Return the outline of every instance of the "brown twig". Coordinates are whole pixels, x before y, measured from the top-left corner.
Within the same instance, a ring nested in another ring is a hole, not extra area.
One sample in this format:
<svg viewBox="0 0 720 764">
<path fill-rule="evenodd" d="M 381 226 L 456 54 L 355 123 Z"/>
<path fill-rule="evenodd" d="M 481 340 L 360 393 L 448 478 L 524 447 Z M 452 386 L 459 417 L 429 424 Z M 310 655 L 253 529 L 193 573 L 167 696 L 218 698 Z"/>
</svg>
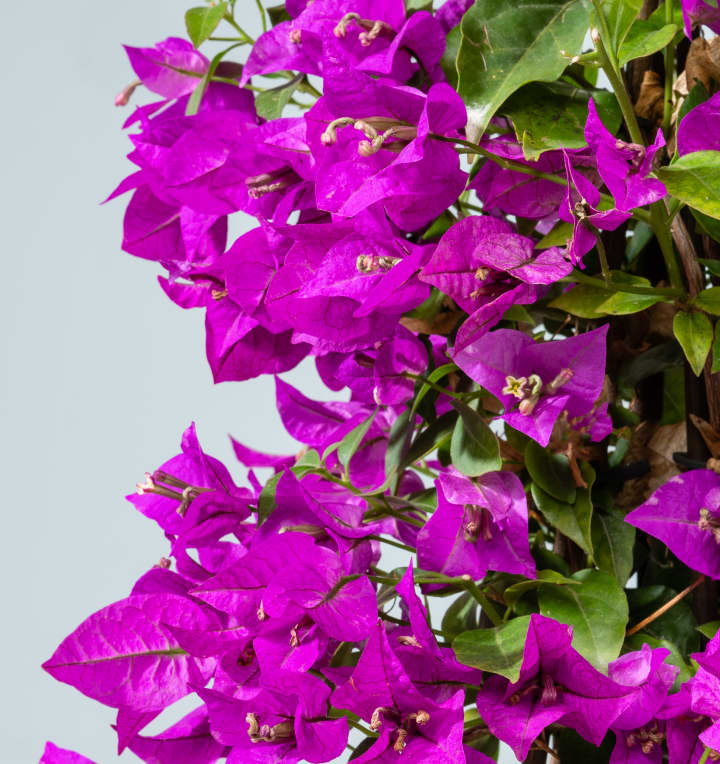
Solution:
<svg viewBox="0 0 720 764">
<path fill-rule="evenodd" d="M 552 757 L 559 762 L 560 760 L 558 753 L 553 749 L 544 741 L 538 737 L 534 742 L 535 745 L 543 751 L 548 754 Z"/>
<path fill-rule="evenodd" d="M 651 623 L 670 609 L 706 579 L 701 574 L 696 580 L 673 598 L 626 632 L 626 637 L 631 636 L 642 629 L 646 626 Z"/>
<path fill-rule="evenodd" d="M 566 455 L 568 459 L 575 484 L 577 488 L 587 489 L 587 484 L 584 479 L 577 460 L 577 452 L 576 454 L 577 445 L 574 440 L 570 440 L 567 446 Z"/>
<path fill-rule="evenodd" d="M 681 215 L 676 215 L 671 224 L 671 233 L 679 254 L 687 282 L 689 296 L 694 297 L 702 291 L 704 287 L 702 271 L 697 260 L 697 254 L 691 237 Z"/>
</svg>

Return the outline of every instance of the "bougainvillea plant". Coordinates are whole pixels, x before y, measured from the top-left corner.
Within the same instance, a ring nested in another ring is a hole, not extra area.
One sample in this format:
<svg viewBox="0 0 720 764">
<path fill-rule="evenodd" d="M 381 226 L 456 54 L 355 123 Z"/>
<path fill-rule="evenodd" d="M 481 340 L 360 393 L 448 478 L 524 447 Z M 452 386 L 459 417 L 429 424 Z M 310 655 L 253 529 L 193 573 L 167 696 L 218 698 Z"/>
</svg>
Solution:
<svg viewBox="0 0 720 764">
<path fill-rule="evenodd" d="M 207 361 L 218 384 L 274 374 L 278 415 L 299 449 L 288 455 L 265 454 L 234 441 L 240 485 L 223 464 L 203 451 L 192 423 L 183 433 L 179 452 L 149 472 L 128 500 L 158 527 L 158 563 L 133 584 L 125 598 L 88 617 L 43 664 L 52 676 L 117 711 L 117 744 L 150 764 L 317 762 L 477 764 L 497 760 L 501 740 L 524 762 L 698 764 L 720 760 L 720 323 L 720 72 L 720 11 L 717 0 L 445 0 L 290 0 L 276 7 L 227 0 L 188 10 L 187 36 L 125 49 L 136 78 L 115 100 L 121 106 L 139 102 L 126 121 L 136 170 L 110 196 L 128 195 L 122 249 L 161 265 L 160 287 L 177 306 L 205 310 Z M 280 376 L 308 357 L 337 401 L 312 401 Z M 158 735 L 144 729 L 166 708 L 189 695 L 196 707 Z M 83 756 L 47 743 L 42 762 L 88 762 Z M 253 230 L 228 242 L 228 216 L 254 216 Z M 259 13 L 264 31 L 254 40 L 240 26 L 247 13 Z"/>
</svg>

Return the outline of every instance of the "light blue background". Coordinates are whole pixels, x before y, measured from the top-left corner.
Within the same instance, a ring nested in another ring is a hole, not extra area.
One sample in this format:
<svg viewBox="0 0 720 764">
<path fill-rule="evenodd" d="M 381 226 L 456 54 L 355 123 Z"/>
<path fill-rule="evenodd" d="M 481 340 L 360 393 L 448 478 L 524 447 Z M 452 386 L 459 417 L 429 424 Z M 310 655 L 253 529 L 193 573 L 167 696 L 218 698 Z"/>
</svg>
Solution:
<svg viewBox="0 0 720 764">
<path fill-rule="evenodd" d="M 157 266 L 120 253 L 121 221 L 127 197 L 99 207 L 99 203 L 132 168 L 124 158 L 130 146 L 120 127 L 130 110 L 113 107 L 114 95 L 133 77 L 120 44 L 150 45 L 167 36 L 184 34 L 183 14 L 188 4 L 166 0 L 126 0 L 107 2 L 42 0 L 35 3 L 3 2 L 4 53 L 2 71 L 2 203 L 3 295 L 0 304 L 3 350 L 2 401 L 3 603 L 0 632 L 2 692 L 0 759 L 8 764 L 36 764 L 47 738 L 100 762 L 115 761 L 114 712 L 47 676 L 39 667 L 60 641 L 92 612 L 127 595 L 132 583 L 168 550 L 159 528 L 134 511 L 123 498 L 144 474 L 178 451 L 180 433 L 193 419 L 209 452 L 232 463 L 227 433 L 259 449 L 282 452 L 297 448 L 282 428 L 274 408 L 274 389 L 270 379 L 214 386 L 205 360 L 202 312 L 180 310 L 168 301 L 155 282 Z M 326 397 L 309 363 L 285 377 L 312 397 Z M 258 34 L 254 0 L 239 0 L 247 31 Z M 138 760 L 127 751 L 122 760 Z"/>
</svg>

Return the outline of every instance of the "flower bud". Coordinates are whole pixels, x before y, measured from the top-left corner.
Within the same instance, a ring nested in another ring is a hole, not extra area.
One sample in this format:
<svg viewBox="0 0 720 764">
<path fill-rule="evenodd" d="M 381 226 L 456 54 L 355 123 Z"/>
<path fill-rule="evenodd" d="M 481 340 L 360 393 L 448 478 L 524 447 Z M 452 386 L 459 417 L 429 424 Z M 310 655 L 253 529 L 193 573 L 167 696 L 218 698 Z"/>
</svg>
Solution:
<svg viewBox="0 0 720 764">
<path fill-rule="evenodd" d="M 127 105 L 135 89 L 143 83 L 138 79 L 129 84 L 115 97 L 114 104 L 118 107 Z"/>
</svg>

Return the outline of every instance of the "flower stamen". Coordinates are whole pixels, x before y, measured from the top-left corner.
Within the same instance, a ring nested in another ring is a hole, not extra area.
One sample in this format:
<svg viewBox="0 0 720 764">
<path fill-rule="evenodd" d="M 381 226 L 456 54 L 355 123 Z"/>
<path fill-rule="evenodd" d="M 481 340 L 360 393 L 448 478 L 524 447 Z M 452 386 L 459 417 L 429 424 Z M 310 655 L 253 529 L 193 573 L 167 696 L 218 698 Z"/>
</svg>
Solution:
<svg viewBox="0 0 720 764">
<path fill-rule="evenodd" d="M 706 508 L 700 508 L 700 518 L 697 524 L 699 529 L 703 531 L 709 531 L 713 536 L 717 544 L 720 544 L 720 518 L 716 517 Z"/>
</svg>

